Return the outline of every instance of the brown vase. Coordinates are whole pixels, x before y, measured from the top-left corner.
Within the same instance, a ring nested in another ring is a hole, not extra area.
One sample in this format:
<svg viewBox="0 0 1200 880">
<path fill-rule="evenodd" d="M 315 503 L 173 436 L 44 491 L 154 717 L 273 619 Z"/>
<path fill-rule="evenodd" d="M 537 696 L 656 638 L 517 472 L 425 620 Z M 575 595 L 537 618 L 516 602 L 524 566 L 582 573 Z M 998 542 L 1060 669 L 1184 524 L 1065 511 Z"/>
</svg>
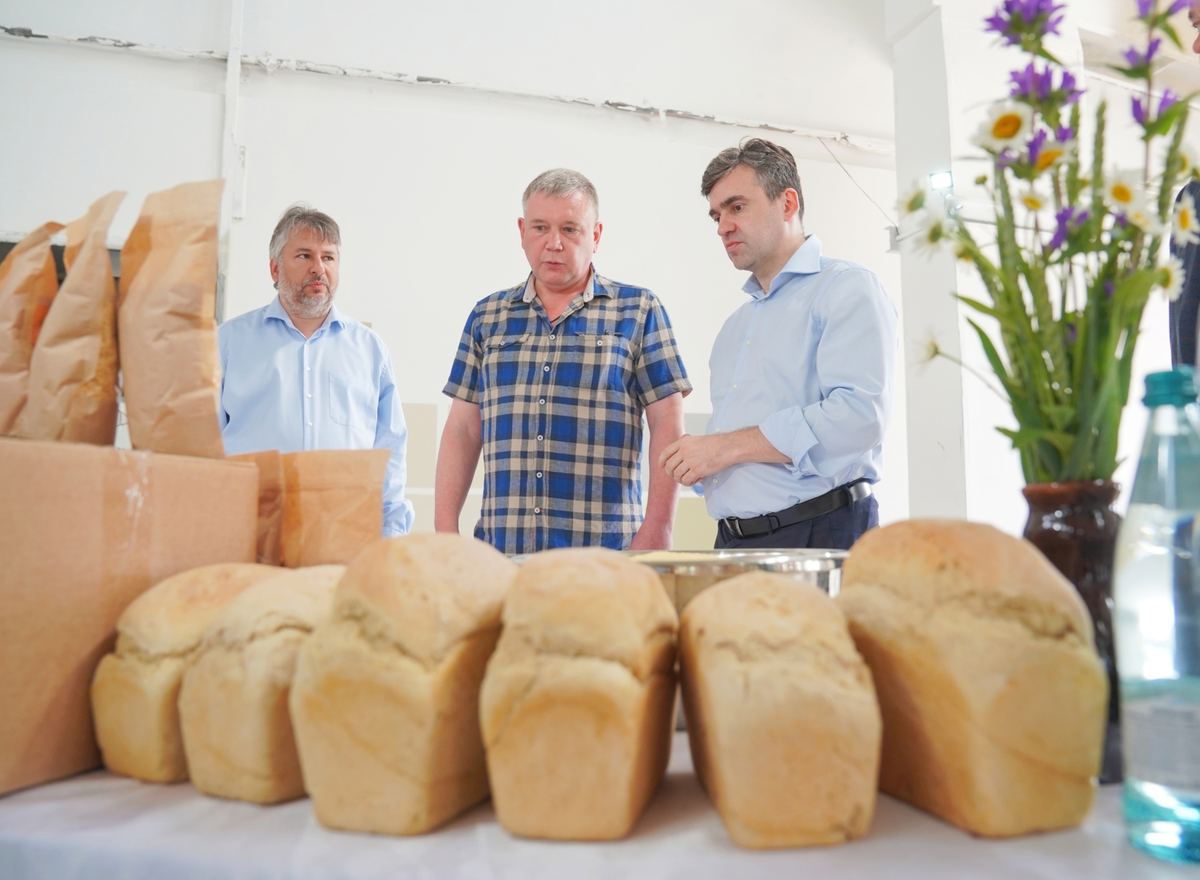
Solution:
<svg viewBox="0 0 1200 880">
<path fill-rule="evenodd" d="M 1072 582 L 1084 601 L 1093 620 L 1097 650 L 1106 665 L 1110 686 L 1109 710 L 1100 780 L 1103 784 L 1122 780 L 1118 690 L 1112 617 L 1112 579 L 1115 545 L 1121 518 L 1111 507 L 1119 491 L 1117 484 L 1104 480 L 1094 481 L 1032 484 L 1022 490 L 1031 511 L 1023 534 Z"/>
</svg>

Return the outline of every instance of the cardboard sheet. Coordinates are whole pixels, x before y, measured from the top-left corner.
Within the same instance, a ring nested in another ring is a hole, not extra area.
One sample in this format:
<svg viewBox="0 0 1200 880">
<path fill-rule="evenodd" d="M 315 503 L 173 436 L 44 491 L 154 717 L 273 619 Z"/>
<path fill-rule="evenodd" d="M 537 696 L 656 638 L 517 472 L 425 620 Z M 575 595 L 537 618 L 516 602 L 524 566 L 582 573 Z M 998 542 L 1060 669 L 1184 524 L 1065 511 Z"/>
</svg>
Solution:
<svg viewBox="0 0 1200 880">
<path fill-rule="evenodd" d="M 255 558 L 258 482 L 255 466 L 246 463 L 126 451 L 89 445 L 0 438 L 0 651 L 0 793 L 75 773 L 100 765 L 93 733 L 88 688 L 99 658 L 112 648 L 117 618 L 129 602 L 162 578 L 197 566 L 220 562 L 253 562 Z"/>
<path fill-rule="evenodd" d="M 383 482 L 391 452 L 386 449 L 362 450 L 316 450 L 282 455 L 285 489 L 281 554 L 283 566 L 294 567 L 328 564 L 348 564 L 367 545 L 381 539 L 383 518 L 382 503 Z"/>
</svg>

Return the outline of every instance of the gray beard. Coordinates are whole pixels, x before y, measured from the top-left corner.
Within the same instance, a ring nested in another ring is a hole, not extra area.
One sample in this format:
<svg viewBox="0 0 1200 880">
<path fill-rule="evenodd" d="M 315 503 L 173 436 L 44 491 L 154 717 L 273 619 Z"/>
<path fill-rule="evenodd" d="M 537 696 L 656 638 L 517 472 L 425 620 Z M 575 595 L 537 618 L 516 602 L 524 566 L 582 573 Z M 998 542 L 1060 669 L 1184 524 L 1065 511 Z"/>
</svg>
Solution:
<svg viewBox="0 0 1200 880">
<path fill-rule="evenodd" d="M 281 279 L 278 284 L 279 296 L 284 307 L 290 316 L 304 320 L 309 320 L 323 317 L 330 310 L 336 290 L 326 282 L 327 288 L 325 294 L 319 295 L 305 293 L 302 286 L 296 287 Z"/>
</svg>

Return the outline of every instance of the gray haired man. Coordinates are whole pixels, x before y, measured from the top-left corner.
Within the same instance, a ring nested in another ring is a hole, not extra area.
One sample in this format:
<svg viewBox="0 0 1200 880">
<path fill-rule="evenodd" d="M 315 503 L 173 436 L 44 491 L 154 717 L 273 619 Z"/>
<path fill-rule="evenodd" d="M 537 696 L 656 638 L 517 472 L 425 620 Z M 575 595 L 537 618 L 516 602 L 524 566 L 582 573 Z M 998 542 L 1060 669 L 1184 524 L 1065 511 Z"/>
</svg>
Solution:
<svg viewBox="0 0 1200 880">
<path fill-rule="evenodd" d="M 600 277 L 591 264 L 602 234 L 596 190 L 583 174 L 558 168 L 537 176 L 525 190 L 518 226 L 531 273 L 521 284 L 482 299 L 470 313 L 444 393 L 453 399 L 438 455 L 435 494 L 435 529 L 457 533 L 459 516 L 482 451 L 485 471 L 482 516 L 474 535 L 511 555 L 558 547 L 595 545 L 618 549 L 670 549 L 678 489 L 662 469 L 653 469 L 643 517 L 639 467 L 644 413 L 649 429 L 649 453 L 654 459 L 683 433 L 682 397 L 691 390 L 664 307 L 651 291 Z"/>
<path fill-rule="evenodd" d="M 269 271 L 279 294 L 267 305 L 221 324 L 218 334 L 222 377 L 221 400 L 222 433 L 227 453 L 236 454 L 275 449 L 285 453 L 305 450 L 386 448 L 391 450 L 384 489 L 384 537 L 407 534 L 413 522 L 413 506 L 404 496 L 407 433 L 388 349 L 378 334 L 337 310 L 333 304 L 338 285 L 341 233 L 334 219 L 301 203 L 289 207 L 277 224 L 269 246 Z"/>
</svg>

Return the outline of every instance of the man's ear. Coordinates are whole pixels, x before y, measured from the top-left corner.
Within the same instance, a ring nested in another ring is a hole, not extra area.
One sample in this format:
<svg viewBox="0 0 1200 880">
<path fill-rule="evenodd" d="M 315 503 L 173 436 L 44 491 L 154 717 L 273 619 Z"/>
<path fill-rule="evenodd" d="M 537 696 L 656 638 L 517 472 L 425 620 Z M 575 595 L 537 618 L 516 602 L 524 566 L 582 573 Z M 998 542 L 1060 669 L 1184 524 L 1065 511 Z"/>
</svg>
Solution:
<svg viewBox="0 0 1200 880">
<path fill-rule="evenodd" d="M 520 233 L 520 237 L 523 244 L 524 234 L 524 221 L 523 217 L 517 218 L 518 228 Z"/>
<path fill-rule="evenodd" d="M 784 200 L 784 219 L 789 222 L 796 216 L 799 208 L 799 198 L 795 189 L 788 188 L 781 194 Z"/>
<path fill-rule="evenodd" d="M 280 274 L 279 265 L 275 259 L 270 259 L 269 264 L 270 272 L 273 282 L 278 283 Z"/>
<path fill-rule="evenodd" d="M 600 241 L 603 228 L 603 224 L 597 221 L 594 228 L 593 235 L 594 240 L 593 249 L 593 253 L 597 252 Z"/>
</svg>

